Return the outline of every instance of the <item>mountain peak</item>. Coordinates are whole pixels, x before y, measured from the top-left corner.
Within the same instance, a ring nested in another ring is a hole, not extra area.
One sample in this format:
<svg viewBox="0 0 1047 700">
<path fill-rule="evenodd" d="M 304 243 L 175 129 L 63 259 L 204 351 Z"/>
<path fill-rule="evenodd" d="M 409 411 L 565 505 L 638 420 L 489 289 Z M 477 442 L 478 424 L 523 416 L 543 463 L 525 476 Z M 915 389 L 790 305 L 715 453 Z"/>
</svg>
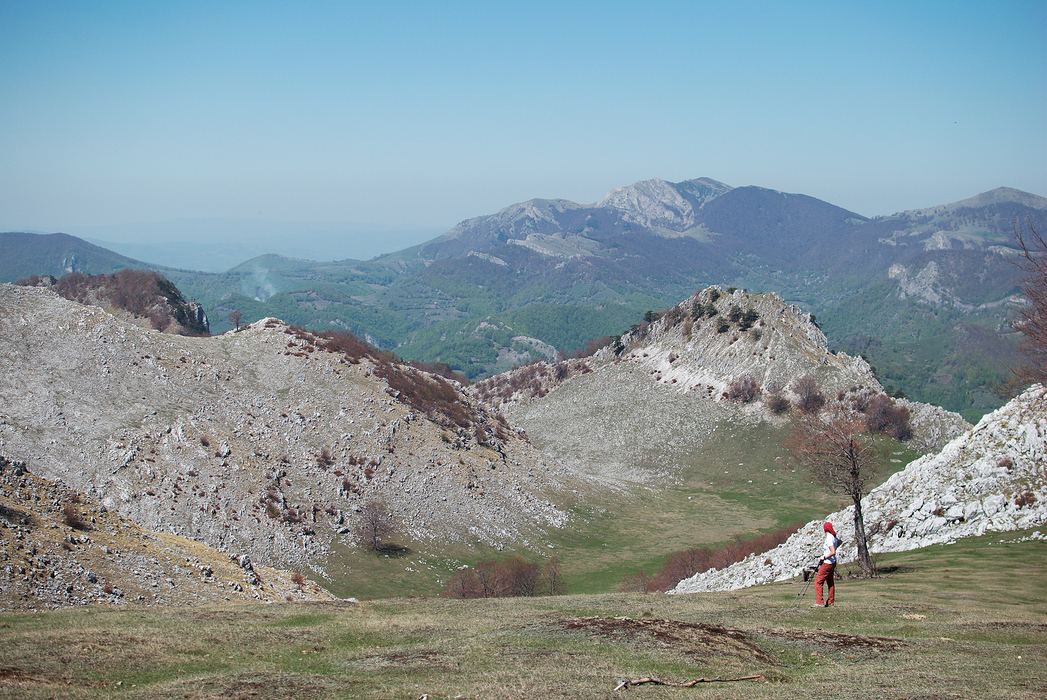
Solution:
<svg viewBox="0 0 1047 700">
<path fill-rule="evenodd" d="M 732 188 L 707 178 L 691 180 L 676 184 L 667 182 L 658 177 L 634 183 L 626 187 L 615 187 L 593 208 L 613 208 L 619 210 L 625 220 L 648 227 L 684 231 L 696 225 L 695 212 L 708 201 Z"/>
</svg>

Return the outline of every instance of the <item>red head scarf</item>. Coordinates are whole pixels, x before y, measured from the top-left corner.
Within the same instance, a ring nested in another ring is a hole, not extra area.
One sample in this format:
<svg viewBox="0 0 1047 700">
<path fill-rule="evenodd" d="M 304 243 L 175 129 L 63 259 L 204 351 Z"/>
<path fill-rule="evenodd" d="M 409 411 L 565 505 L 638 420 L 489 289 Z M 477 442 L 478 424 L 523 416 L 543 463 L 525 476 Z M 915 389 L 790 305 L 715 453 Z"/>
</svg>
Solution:
<svg viewBox="0 0 1047 700">
<path fill-rule="evenodd" d="M 831 522 L 826 522 L 823 526 L 823 530 L 827 532 L 829 532 L 836 536 L 836 533 Z"/>
</svg>

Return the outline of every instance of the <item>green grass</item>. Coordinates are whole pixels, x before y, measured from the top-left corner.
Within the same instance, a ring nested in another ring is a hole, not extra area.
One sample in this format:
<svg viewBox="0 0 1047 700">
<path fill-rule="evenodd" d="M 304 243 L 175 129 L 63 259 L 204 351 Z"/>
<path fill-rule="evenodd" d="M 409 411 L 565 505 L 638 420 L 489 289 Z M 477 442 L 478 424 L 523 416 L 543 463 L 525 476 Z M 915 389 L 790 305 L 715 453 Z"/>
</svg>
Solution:
<svg viewBox="0 0 1047 700">
<path fill-rule="evenodd" d="M 646 698 L 715 697 L 721 698 L 1042 697 L 1047 688 L 1047 550 L 1041 541 L 1014 543 L 1023 532 L 966 539 L 957 544 L 879 557 L 887 573 L 876 579 L 844 579 L 837 584 L 837 604 L 830 609 L 809 607 L 814 591 L 798 599 L 803 584 L 793 580 L 742 591 L 681 596 L 614 594 L 464 601 L 404 598 L 365 602 L 167 609 L 126 607 L 0 614 L 0 697 L 25 698 L 271 698 L 453 698 L 610 698 L 627 694 Z M 671 681 L 759 675 L 757 680 L 700 685 L 690 690 L 645 684 L 614 694 L 619 680 L 654 676 Z"/>
</svg>

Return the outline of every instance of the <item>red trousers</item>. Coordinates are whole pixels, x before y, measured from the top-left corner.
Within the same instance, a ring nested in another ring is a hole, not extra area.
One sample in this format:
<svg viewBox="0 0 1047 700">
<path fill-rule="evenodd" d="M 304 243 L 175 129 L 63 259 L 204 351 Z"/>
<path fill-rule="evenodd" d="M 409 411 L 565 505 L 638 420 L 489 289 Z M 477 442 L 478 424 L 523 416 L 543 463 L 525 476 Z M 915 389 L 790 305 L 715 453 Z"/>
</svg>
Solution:
<svg viewBox="0 0 1047 700">
<path fill-rule="evenodd" d="M 834 605 L 834 577 L 835 563 L 829 563 L 825 562 L 819 568 L 814 582 L 816 589 L 816 603 L 819 605 Z M 828 593 L 827 598 L 823 600 L 823 591 L 822 587 L 823 583 L 827 584 Z"/>
</svg>

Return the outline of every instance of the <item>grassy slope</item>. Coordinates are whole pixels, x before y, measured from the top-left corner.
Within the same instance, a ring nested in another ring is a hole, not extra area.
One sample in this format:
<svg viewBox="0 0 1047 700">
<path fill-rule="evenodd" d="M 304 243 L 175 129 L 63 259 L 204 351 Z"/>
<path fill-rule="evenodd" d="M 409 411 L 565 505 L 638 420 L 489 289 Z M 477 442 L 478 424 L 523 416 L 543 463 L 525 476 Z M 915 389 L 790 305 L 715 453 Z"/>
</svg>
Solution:
<svg viewBox="0 0 1047 700">
<path fill-rule="evenodd" d="M 628 691 L 647 698 L 716 697 L 733 698 L 1042 697 L 1047 690 L 1047 591 L 1043 586 L 1047 553 L 1042 541 L 1013 543 L 1021 533 L 1006 533 L 880 558 L 891 573 L 883 579 L 840 581 L 834 609 L 811 609 L 812 591 L 797 600 L 803 584 L 794 581 L 735 592 L 677 596 L 622 594 L 469 601 L 396 599 L 358 604 L 331 603 L 165 609 L 150 608 L 82 609 L 30 614 L 0 613 L 0 641 L 5 651 L 0 676 L 0 696 L 21 698 L 70 697 L 172 698 L 176 697 L 365 698 L 413 697 L 516 698 L 522 697 L 611 698 L 620 680 L 653 676 L 671 681 L 759 675 L 760 679 L 702 685 L 690 691 L 646 684 Z"/>
</svg>

